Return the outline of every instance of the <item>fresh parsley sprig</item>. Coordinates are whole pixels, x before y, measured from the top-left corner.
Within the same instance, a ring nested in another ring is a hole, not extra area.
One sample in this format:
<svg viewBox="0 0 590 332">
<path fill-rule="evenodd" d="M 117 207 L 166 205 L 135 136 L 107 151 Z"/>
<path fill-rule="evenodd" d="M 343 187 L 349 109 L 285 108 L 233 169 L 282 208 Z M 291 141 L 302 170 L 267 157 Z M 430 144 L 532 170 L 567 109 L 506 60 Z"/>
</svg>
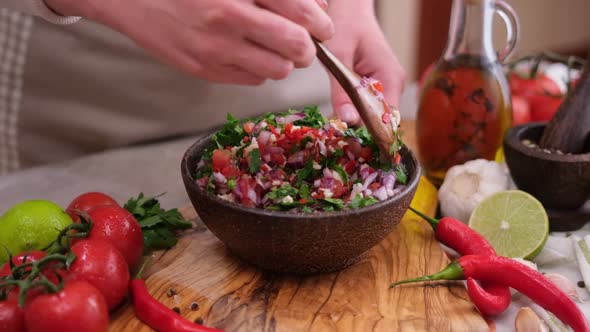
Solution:
<svg viewBox="0 0 590 332">
<path fill-rule="evenodd" d="M 159 196 L 147 197 L 141 192 L 136 198 L 130 198 L 124 206 L 138 221 L 141 227 L 144 238 L 144 247 L 145 251 L 161 249 L 168 249 L 174 246 L 177 242 L 177 238 L 175 231 L 192 228 L 192 223 L 184 218 L 177 209 L 166 210 L 160 207 L 160 203 L 157 198 Z"/>
</svg>

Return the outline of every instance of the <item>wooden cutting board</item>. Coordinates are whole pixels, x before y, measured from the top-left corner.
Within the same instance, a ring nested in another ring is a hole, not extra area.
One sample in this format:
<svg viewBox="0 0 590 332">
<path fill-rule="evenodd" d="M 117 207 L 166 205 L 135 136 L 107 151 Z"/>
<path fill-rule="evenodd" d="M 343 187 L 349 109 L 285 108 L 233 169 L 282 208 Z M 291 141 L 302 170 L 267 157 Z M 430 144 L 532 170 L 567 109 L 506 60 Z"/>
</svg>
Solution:
<svg viewBox="0 0 590 332">
<path fill-rule="evenodd" d="M 387 287 L 393 281 L 436 272 L 450 262 L 435 239 L 431 227 L 412 213 L 407 213 L 402 221 L 390 235 L 366 254 L 358 263 L 340 272 L 309 277 L 281 276 L 261 271 L 233 257 L 217 239 L 203 225 L 191 207 L 182 213 L 195 221 L 196 227 L 184 235 L 173 249 L 155 254 L 146 273 L 148 287 L 154 296 L 171 308 L 178 307 L 182 315 L 192 320 L 202 319 L 205 325 L 218 327 L 227 331 L 409 331 L 489 331 L 488 326 L 469 301 L 462 282 L 443 282 L 424 286 L 420 284 L 402 286 L 391 290 Z M 152 331 L 136 319 L 130 305 L 125 305 L 112 315 L 111 331 Z M 419 205 L 422 210 L 433 216 L 437 204 L 435 196 Z M 198 303 L 198 310 L 191 310 L 191 303 Z M 178 295 L 167 294 L 172 287 Z"/>
<path fill-rule="evenodd" d="M 182 315 L 193 320 L 201 318 L 205 324 L 229 331 L 488 331 L 487 324 L 470 303 L 461 282 L 449 282 L 425 286 L 418 284 L 389 290 L 388 286 L 391 281 L 436 272 L 449 262 L 434 237 L 431 228 L 412 214 L 406 214 L 399 226 L 388 237 L 375 247 L 358 263 L 340 272 L 310 277 L 280 276 L 261 271 L 233 257 L 199 220 L 195 219 L 197 227 L 184 235 L 174 249 L 155 255 L 146 274 L 148 287 L 154 296 L 171 308 L 178 307 Z M 110 331 L 152 331 L 135 318 L 131 305 L 126 305 L 113 315 Z M 193 302 L 198 304 L 199 310 L 190 310 Z M 172 287 L 178 294 L 174 296 L 167 294 Z M 430 203 L 430 213 L 434 211 L 436 203 Z"/>
</svg>

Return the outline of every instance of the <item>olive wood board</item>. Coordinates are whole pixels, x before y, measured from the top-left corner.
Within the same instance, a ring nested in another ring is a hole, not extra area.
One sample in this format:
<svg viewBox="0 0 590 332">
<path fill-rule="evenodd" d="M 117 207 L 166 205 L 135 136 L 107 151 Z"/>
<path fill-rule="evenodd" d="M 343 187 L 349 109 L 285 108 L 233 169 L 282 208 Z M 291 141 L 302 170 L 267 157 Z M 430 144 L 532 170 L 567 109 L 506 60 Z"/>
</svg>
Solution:
<svg viewBox="0 0 590 332">
<path fill-rule="evenodd" d="M 450 263 L 436 239 L 430 226 L 408 211 L 398 226 L 384 240 L 367 252 L 359 262 L 344 270 L 334 273 L 305 277 L 278 275 L 260 270 L 234 257 L 214 235 L 207 230 L 191 207 L 183 209 L 182 214 L 194 221 L 195 227 L 183 235 L 172 250 L 154 253 L 145 275 L 150 293 L 170 308 L 178 307 L 182 315 L 191 320 L 202 319 L 205 325 L 229 331 L 476 331 L 489 331 L 488 325 L 469 301 L 462 282 L 440 282 L 428 284 L 412 284 L 389 289 L 390 282 L 435 272 Z M 152 331 L 135 317 L 131 305 L 125 304 L 111 315 L 110 331 Z M 430 216 L 434 214 L 437 202 L 436 197 L 422 207 Z M 198 310 L 191 310 L 191 303 L 198 303 Z M 170 288 L 175 288 L 177 294 L 171 296 Z"/>
</svg>

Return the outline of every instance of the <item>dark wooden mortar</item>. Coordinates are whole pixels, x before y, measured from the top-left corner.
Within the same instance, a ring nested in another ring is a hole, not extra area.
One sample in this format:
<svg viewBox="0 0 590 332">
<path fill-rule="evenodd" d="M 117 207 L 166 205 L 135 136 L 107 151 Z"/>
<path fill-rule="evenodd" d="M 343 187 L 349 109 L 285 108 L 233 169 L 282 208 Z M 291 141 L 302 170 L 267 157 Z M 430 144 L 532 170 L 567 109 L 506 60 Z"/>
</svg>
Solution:
<svg viewBox="0 0 590 332">
<path fill-rule="evenodd" d="M 558 154 L 554 152 L 548 153 L 539 148 L 533 148 L 521 143 L 525 139 L 537 143 L 542 135 L 546 125 L 545 123 L 533 123 L 514 127 L 508 130 L 505 136 L 503 144 L 506 161 L 514 181 L 518 188 L 532 194 L 542 203 L 549 213 L 552 230 L 572 230 L 580 227 L 588 220 L 588 216 L 582 206 L 590 197 L 590 153 L 578 154 Z"/>
<path fill-rule="evenodd" d="M 356 262 L 362 255 L 388 235 L 400 221 L 407 209 L 415 193 L 421 172 L 420 166 L 411 152 L 405 147 L 401 150 L 402 160 L 408 169 L 408 185 L 399 194 L 385 201 L 364 208 L 333 212 L 323 212 L 315 214 L 303 214 L 248 208 L 223 200 L 214 195 L 199 188 L 193 175 L 201 155 L 210 142 L 210 136 L 198 141 L 187 150 L 181 163 L 181 171 L 186 190 L 199 216 L 210 231 L 226 245 L 232 253 L 244 260 L 263 269 L 275 272 L 301 274 L 313 274 L 340 270 Z"/>
</svg>

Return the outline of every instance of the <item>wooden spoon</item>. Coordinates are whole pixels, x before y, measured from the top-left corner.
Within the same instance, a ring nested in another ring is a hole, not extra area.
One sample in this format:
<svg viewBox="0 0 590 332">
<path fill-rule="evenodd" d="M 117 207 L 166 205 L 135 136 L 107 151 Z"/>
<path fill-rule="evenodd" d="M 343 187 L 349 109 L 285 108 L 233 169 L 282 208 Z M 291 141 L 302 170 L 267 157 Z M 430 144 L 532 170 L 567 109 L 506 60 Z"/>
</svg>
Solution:
<svg viewBox="0 0 590 332">
<path fill-rule="evenodd" d="M 321 43 L 313 37 L 316 48 L 318 58 L 337 80 L 350 98 L 360 115 L 368 130 L 375 140 L 381 152 L 382 158 L 392 154 L 390 150 L 396 139 L 395 134 L 399 126 L 399 111 L 388 104 L 374 92 L 370 86 L 358 75 L 345 65 L 331 52 Z M 393 115 L 393 121 L 384 121 L 384 116 L 387 112 L 391 112 Z"/>
<path fill-rule="evenodd" d="M 544 131 L 539 143 L 540 148 L 558 150 L 562 152 L 576 154 L 583 153 L 585 149 L 590 149 L 590 62 L 584 70 L 579 82 L 573 92 L 567 96 L 552 119 L 548 124 Z"/>
</svg>

